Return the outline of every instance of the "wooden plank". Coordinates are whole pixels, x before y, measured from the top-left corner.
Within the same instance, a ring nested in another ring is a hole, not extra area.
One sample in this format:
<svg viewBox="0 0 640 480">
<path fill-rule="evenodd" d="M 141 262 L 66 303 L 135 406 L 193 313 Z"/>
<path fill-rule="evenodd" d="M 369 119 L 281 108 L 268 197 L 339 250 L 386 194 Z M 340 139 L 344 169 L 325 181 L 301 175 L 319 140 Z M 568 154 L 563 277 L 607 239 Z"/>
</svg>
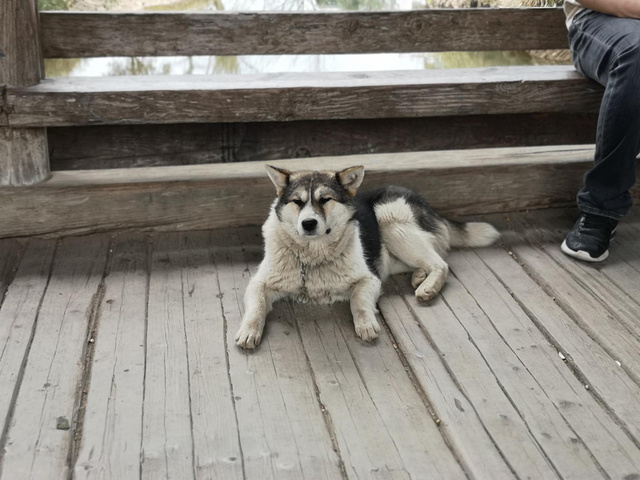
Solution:
<svg viewBox="0 0 640 480">
<path fill-rule="evenodd" d="M 339 457 L 333 449 L 333 443 L 327 425 L 330 421 L 322 411 L 316 395 L 316 387 L 293 319 L 284 305 L 272 312 L 267 328 L 267 335 L 256 353 L 246 352 L 235 346 L 233 338 L 240 324 L 243 310 L 243 296 L 252 271 L 255 269 L 262 252 L 258 230 L 240 231 L 240 237 L 233 233 L 220 232 L 215 235 L 215 258 L 218 275 L 222 313 L 225 320 L 228 360 L 241 442 L 245 475 L 247 479 L 281 479 L 290 478 L 335 479 L 342 478 Z"/>
<path fill-rule="evenodd" d="M 264 173 L 263 163 L 248 162 L 180 167 L 156 167 L 93 171 L 55 172 L 51 180 L 38 187 L 0 189 L 0 237 L 65 232 L 83 232 L 132 227 L 150 227 L 170 229 L 196 229 L 263 224 L 274 196 L 273 187 Z M 404 185 L 421 193 L 442 213 L 457 214 L 504 211 L 572 204 L 593 153 L 592 147 L 546 147 L 390 154 L 318 158 L 313 165 L 328 170 L 339 170 L 351 165 L 364 165 L 367 172 L 364 189 L 393 184 Z M 280 167 L 294 169 L 308 169 L 310 165 L 307 159 L 268 162 Z"/>
<path fill-rule="evenodd" d="M 503 390 L 503 386 L 474 343 L 473 339 L 458 320 L 455 313 L 451 309 L 446 290 L 440 296 L 430 302 L 428 308 L 418 305 L 407 277 L 402 277 L 393 280 L 395 287 L 403 296 L 415 319 L 419 323 L 420 327 L 438 350 L 451 375 L 464 393 L 468 404 L 466 408 L 473 409 L 509 465 L 520 478 L 561 478 L 561 474 L 554 463 L 543 450 L 540 444 L 507 393 Z"/>
<path fill-rule="evenodd" d="M 507 252 L 499 249 L 484 249 L 478 251 L 478 255 L 505 286 L 538 327 L 559 351 L 563 353 L 572 369 L 577 372 L 582 383 L 589 386 L 589 390 L 634 438 L 640 441 L 640 406 L 637 400 L 640 396 L 640 388 L 615 361 L 619 356 L 610 356 L 601 345 L 575 324 L 574 320 L 563 311 L 552 297 L 547 295 L 542 288 L 521 268 L 513 268 L 517 264 Z M 514 248 L 514 244 L 510 243 L 510 248 Z"/>
<path fill-rule="evenodd" d="M 449 257 L 448 262 L 455 276 L 450 278 L 446 293 L 446 299 L 492 369 L 501 380 L 501 384 L 525 419 L 540 444 L 564 478 L 599 478 L 602 469 L 612 478 L 623 478 L 632 472 L 640 472 L 640 450 L 594 398 L 559 356 L 555 346 L 551 345 L 500 281 L 474 252 L 457 252 Z M 512 269 L 521 269 L 514 261 Z"/>
<path fill-rule="evenodd" d="M 174 478 L 187 479 L 195 477 L 194 467 L 191 406 L 189 384 L 189 367 L 187 356 L 183 299 L 183 285 L 181 275 L 180 244 L 177 234 L 163 234 L 154 238 L 149 289 L 143 415 L 142 453 L 141 458 L 141 479 Z"/>
<path fill-rule="evenodd" d="M 3 240 L 0 240 L 0 307 L 1 307 L 7 290 L 14 276 L 23 254 L 26 247 L 27 242 L 14 239 L 7 239 Z"/>
<path fill-rule="evenodd" d="M 53 272 L 39 311 L 36 328 L 12 418 L 7 432 L 2 470 L 3 478 L 67 478 L 72 441 L 76 428 L 76 416 L 80 402 L 85 354 L 89 330 L 93 320 L 100 283 L 104 273 L 109 240 L 105 235 L 65 239 L 58 248 Z"/>
<path fill-rule="evenodd" d="M 516 478 L 512 468 L 505 459 L 467 399 L 460 386 L 451 375 L 442 359 L 442 354 L 434 349 L 413 317 L 400 292 L 395 289 L 392 281 L 385 285 L 386 292 L 379 302 L 379 308 L 396 341 L 400 350 L 404 355 L 417 381 L 434 409 L 440 423 L 439 427 L 448 444 L 452 447 L 471 478 Z"/>
<path fill-rule="evenodd" d="M 439 478 L 443 479 L 466 478 L 465 474 L 450 451 L 400 360 L 388 335 L 383 332 L 374 344 L 366 344 L 356 338 L 348 304 L 344 303 L 332 306 L 296 305 L 292 308 L 319 390 L 320 401 L 331 415 L 347 475 L 354 478 Z"/>
<path fill-rule="evenodd" d="M 548 224 L 555 212 L 537 216 L 517 214 L 511 215 L 509 224 L 526 243 L 522 245 L 512 245 L 513 250 L 520 260 L 526 264 L 534 278 L 573 316 L 576 323 L 595 339 L 613 356 L 622 363 L 623 367 L 636 381 L 640 382 L 640 357 L 636 354 L 640 349 L 640 324 L 637 320 L 638 305 L 626 295 L 605 279 L 598 278 L 597 271 L 573 260 L 561 253 L 558 247 L 566 231 L 555 231 L 554 227 Z M 567 229 L 573 224 L 569 221 Z"/>
<path fill-rule="evenodd" d="M 226 357 L 225 326 L 218 296 L 219 289 L 212 249 L 211 233 L 207 232 L 197 232 L 180 235 L 180 246 L 182 291 L 189 377 L 195 474 L 197 479 L 243 479 L 242 453 L 239 441 L 238 426 L 235 415 L 234 403 Z"/>
<path fill-rule="evenodd" d="M 145 359 L 144 351 L 148 277 L 147 247 L 143 235 L 137 234 L 118 237 L 113 246 L 109 274 L 105 280 L 104 295 L 101 301 L 98 333 L 95 341 L 91 372 L 82 431 L 82 442 L 74 470 L 74 478 L 81 479 L 110 478 L 139 478 L 142 436 L 142 417 Z"/>
<path fill-rule="evenodd" d="M 44 75 L 44 71 L 39 43 L 37 2 L 33 0 L 4 0 L 0 5 L 0 94 L 1 98 L 0 103 L 0 187 L 30 185 L 38 183 L 46 179 L 49 174 L 49 165 L 46 130 L 42 128 L 13 130 L 3 127 L 8 124 L 8 116 L 12 109 L 11 105 L 6 105 L 5 86 L 18 86 L 23 87 L 37 84 Z"/>
<path fill-rule="evenodd" d="M 558 8 L 538 8 L 534 9 L 480 9 L 446 10 L 432 9 L 390 12 L 299 12 L 162 13 L 80 13 L 45 12 L 41 15 L 44 56 L 48 58 L 67 58 L 115 56 L 309 54 L 380 53 L 395 52 L 560 49 L 567 48 L 566 30 L 562 10 Z"/>
<path fill-rule="evenodd" d="M 29 350 L 41 299 L 46 289 L 55 248 L 55 241 L 32 240 L 26 251 L 0 309 L 0 386 L 0 452 L 11 417 L 11 410 L 19 388 Z M 10 241 L 2 241 L 0 245 L 0 251 L 9 255 L 0 255 L 0 267 L 17 267 L 17 258 L 13 258 L 16 251 L 23 250 L 23 245 L 10 245 Z M 4 456 L 0 453 L 0 462 Z M 0 289 L 4 297 L 4 289 Z"/>
<path fill-rule="evenodd" d="M 577 114 L 553 113 L 480 116 L 425 117 L 419 118 L 334 120 L 283 122 L 263 122 L 212 124 L 128 125 L 78 127 L 56 127 L 47 129 L 51 170 L 73 170 L 159 166 L 248 161 L 268 161 L 277 159 L 419 151 L 527 146 L 591 144 L 595 136 L 597 113 Z"/>
<path fill-rule="evenodd" d="M 44 77 L 44 73 L 38 32 L 39 28 L 37 4 L 34 0 L 25 1 L 21 0 L 4 0 L 0 6 L 0 88 L 6 86 L 24 86 L 35 85 Z"/>
<path fill-rule="evenodd" d="M 287 73 L 277 74 L 113 77 L 64 77 L 46 80 L 33 87 L 7 88 L 6 101 L 13 109 L 7 116 L 10 127 L 31 127 L 144 123 L 149 124 L 267 121 L 320 120 L 363 118 L 391 118 L 437 116 L 560 112 L 593 113 L 599 110 L 603 90 L 601 86 L 584 78 L 571 66 L 515 67 L 348 73 Z"/>
<path fill-rule="evenodd" d="M 16 129 L 0 127 L 0 187 L 11 186 L 11 187 L 28 186 L 39 183 L 49 178 L 50 174 L 46 128 L 20 128 Z"/>
</svg>

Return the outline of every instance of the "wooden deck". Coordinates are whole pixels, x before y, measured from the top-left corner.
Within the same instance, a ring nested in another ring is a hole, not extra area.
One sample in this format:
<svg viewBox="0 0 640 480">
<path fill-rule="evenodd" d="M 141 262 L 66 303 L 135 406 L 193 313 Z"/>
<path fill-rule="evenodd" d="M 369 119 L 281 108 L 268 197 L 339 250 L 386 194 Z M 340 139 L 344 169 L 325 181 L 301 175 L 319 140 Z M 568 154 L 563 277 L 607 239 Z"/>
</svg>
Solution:
<svg viewBox="0 0 640 480">
<path fill-rule="evenodd" d="M 640 479 L 640 229 L 640 210 L 620 226 L 610 260 L 598 267 L 578 263 L 560 254 L 558 243 L 574 219 L 574 211 L 550 210 L 542 212 L 488 217 L 505 232 L 503 246 L 453 253 L 449 259 L 452 273 L 442 295 L 427 306 L 417 304 L 406 277 L 389 280 L 379 306 L 384 329 L 378 341 L 366 345 L 355 336 L 346 304 L 325 307 L 279 304 L 270 316 L 262 346 L 251 354 L 235 347 L 232 339 L 241 319 L 243 291 L 262 254 L 258 229 L 169 233 L 130 233 L 63 238 L 0 241 L 0 476 L 2 480 L 71 478 L 150 479 L 412 478 L 417 479 Z"/>
</svg>

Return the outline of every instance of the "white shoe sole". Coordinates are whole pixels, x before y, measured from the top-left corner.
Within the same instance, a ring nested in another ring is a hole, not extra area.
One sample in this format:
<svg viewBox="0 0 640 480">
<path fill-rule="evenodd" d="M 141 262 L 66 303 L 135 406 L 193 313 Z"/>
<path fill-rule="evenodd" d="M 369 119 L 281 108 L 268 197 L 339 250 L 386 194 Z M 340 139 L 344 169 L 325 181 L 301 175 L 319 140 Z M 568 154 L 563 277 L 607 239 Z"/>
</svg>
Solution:
<svg viewBox="0 0 640 480">
<path fill-rule="evenodd" d="M 580 260 L 592 263 L 600 262 L 606 259 L 609 255 L 609 250 L 607 250 L 600 256 L 596 258 L 592 257 L 589 253 L 581 250 L 577 251 L 574 251 L 569 248 L 566 243 L 566 240 L 564 240 L 561 246 L 561 250 L 567 255 Z"/>
</svg>

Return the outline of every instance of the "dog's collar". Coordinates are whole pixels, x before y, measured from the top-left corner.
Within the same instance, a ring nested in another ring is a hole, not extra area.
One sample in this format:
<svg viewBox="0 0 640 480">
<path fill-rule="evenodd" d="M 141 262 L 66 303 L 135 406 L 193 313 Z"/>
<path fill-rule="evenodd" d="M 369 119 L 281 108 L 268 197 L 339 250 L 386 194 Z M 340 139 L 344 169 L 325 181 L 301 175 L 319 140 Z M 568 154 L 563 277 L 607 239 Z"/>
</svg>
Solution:
<svg viewBox="0 0 640 480">
<path fill-rule="evenodd" d="M 298 262 L 300 267 L 301 287 L 300 294 L 300 298 L 305 299 L 306 299 L 307 302 L 309 299 L 308 291 L 306 285 L 306 265 L 301 261 L 299 257 L 298 258 Z"/>
</svg>

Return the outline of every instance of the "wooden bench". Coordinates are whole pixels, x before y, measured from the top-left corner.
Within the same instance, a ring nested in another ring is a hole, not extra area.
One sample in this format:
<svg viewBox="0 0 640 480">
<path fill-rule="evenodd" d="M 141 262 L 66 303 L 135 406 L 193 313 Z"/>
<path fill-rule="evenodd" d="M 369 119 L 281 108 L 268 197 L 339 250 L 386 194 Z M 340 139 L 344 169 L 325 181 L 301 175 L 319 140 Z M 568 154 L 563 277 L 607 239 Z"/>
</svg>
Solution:
<svg viewBox="0 0 640 480">
<path fill-rule="evenodd" d="M 299 157 L 322 157 L 285 163 L 297 167 L 334 168 L 357 162 L 366 164 L 371 173 L 367 186 L 397 180 L 421 190 L 436 207 L 451 213 L 479 213 L 569 204 L 593 152 L 590 147 L 548 148 L 552 145 L 591 144 L 603 89 L 565 65 L 351 73 L 292 73 L 247 75 L 56 78 L 40 80 L 40 50 L 45 58 L 164 55 L 322 54 L 556 49 L 567 47 L 563 11 L 555 8 L 520 9 L 425 10 L 400 12 L 299 13 L 131 14 L 42 12 L 39 16 L 41 44 L 24 40 L 28 30 L 15 25 L 37 25 L 38 15 L 16 0 L 3 3 L 2 9 L 18 8 L 18 13 L 3 39 L 7 57 L 0 57 L 0 113 L 0 236 L 91 231 L 132 226 L 160 228 L 207 228 L 260 223 L 272 193 L 259 163 L 221 164 L 248 160 L 271 161 Z M 372 158 L 339 158 L 335 156 L 373 153 Z M 511 147 L 505 150 L 459 151 L 483 147 Z M 429 150 L 455 150 L 449 153 L 402 153 Z"/>
</svg>

